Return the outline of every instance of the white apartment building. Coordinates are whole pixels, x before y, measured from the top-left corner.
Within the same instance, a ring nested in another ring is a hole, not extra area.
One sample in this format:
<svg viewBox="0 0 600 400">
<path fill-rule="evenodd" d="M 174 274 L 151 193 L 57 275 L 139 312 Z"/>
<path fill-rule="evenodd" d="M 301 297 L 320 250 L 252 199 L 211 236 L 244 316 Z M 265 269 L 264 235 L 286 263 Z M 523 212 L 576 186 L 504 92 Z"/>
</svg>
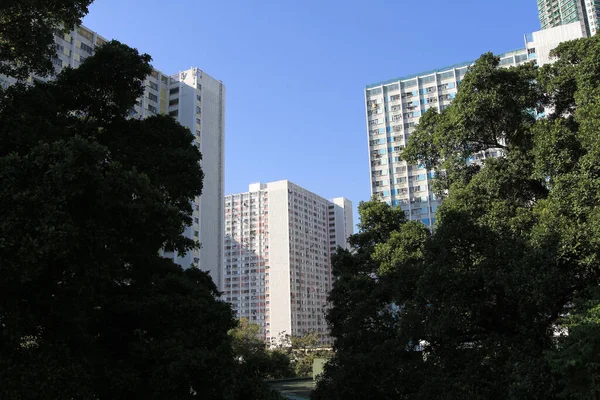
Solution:
<svg viewBox="0 0 600 400">
<path fill-rule="evenodd" d="M 528 52 L 529 60 L 534 59 L 539 67 L 552 62 L 549 53 L 561 43 L 567 41 L 586 37 L 585 29 L 579 22 L 569 24 L 561 25 L 551 28 L 541 30 L 525 35 L 525 46 Z"/>
<path fill-rule="evenodd" d="M 328 308 L 327 295 L 332 286 L 331 257 L 338 246 L 347 247 L 347 239 L 353 232 L 352 202 L 344 198 L 337 198 L 330 201 L 286 180 L 263 184 L 259 183 L 251 184 L 248 192 L 225 196 L 224 284 L 222 288 L 224 299 L 230 303 L 238 318 L 244 318 L 261 326 L 263 338 L 268 342 L 274 341 L 282 334 L 297 336 L 313 331 L 323 334 L 322 345 L 331 344 L 325 314 Z"/>
<path fill-rule="evenodd" d="M 441 200 L 431 191 L 431 181 L 434 177 L 434 171 L 429 171 L 422 165 L 410 165 L 401 159 L 400 154 L 406 145 L 422 114 L 431 108 L 441 111 L 451 103 L 457 92 L 460 82 L 474 61 L 471 61 L 443 68 L 368 85 L 365 90 L 366 116 L 371 178 L 371 193 L 392 206 L 400 206 L 410 220 L 419 220 L 432 229 L 435 223 L 435 215 Z M 585 32 L 579 21 L 571 24 L 551 28 L 525 35 L 525 48 L 500 55 L 500 66 L 507 67 L 516 66 L 533 60 L 540 66 L 550 62 L 549 52 L 564 41 L 585 37 Z M 490 150 L 473 158 L 472 162 L 477 162 L 488 157 L 500 156 L 500 150 Z"/>
<path fill-rule="evenodd" d="M 185 269 L 193 265 L 209 272 L 218 288 L 221 283 L 223 224 L 224 170 L 225 96 L 225 87 L 221 81 L 216 80 L 197 68 L 191 68 L 173 75 L 168 75 L 155 69 L 146 79 L 144 93 L 136 105 L 131 111 L 131 117 L 141 119 L 157 114 L 169 114 L 194 134 L 195 142 L 202 154 L 201 164 L 204 174 L 202 195 L 195 199 L 193 205 L 193 224 L 185 229 L 185 236 L 200 242 L 203 248 L 184 254 L 163 251 L 163 256 L 171 258 Z M 92 55 L 96 47 L 108 41 L 83 25 L 67 34 L 55 34 L 57 54 L 53 62 L 57 73 L 67 66 L 75 68 L 88 57 Z M 0 76 L 0 84 L 7 86 L 14 83 L 14 79 Z"/>
<path fill-rule="evenodd" d="M 595 35 L 600 28 L 600 0 L 537 0 L 538 14 L 542 30 L 568 24 L 578 21 L 581 25 L 586 37 Z"/>
</svg>

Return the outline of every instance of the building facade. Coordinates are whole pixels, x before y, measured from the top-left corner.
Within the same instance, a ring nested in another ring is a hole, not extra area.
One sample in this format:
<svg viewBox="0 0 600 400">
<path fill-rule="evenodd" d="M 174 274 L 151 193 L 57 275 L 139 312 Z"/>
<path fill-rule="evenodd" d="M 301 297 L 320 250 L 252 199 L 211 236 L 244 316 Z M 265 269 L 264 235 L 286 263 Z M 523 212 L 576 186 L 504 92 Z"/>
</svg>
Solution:
<svg viewBox="0 0 600 400">
<path fill-rule="evenodd" d="M 542 30 L 552 28 L 557 26 L 570 24 L 574 22 L 579 22 L 582 26 L 586 37 L 596 34 L 600 28 L 600 0 L 537 0 L 538 14 Z"/>
<path fill-rule="evenodd" d="M 451 103 L 457 92 L 460 83 L 473 61 L 463 63 L 369 85 L 365 88 L 365 99 L 368 145 L 369 153 L 371 194 L 391 205 L 401 207 L 409 219 L 420 221 L 431 229 L 435 223 L 435 215 L 441 200 L 431 191 L 431 181 L 435 174 L 421 165 L 410 165 L 400 156 L 417 124 L 422 114 L 431 108 L 441 111 Z M 585 33 L 580 23 L 576 22 L 571 24 L 561 26 L 525 35 L 525 48 L 500 55 L 500 66 L 505 67 L 515 66 L 531 61 L 541 65 L 550 62 L 549 52 L 563 41 L 584 37 Z M 473 161 L 478 162 L 488 157 L 500 156 L 500 150 L 490 150 L 476 156 Z"/>
<path fill-rule="evenodd" d="M 222 288 L 224 299 L 230 303 L 238 318 L 245 318 L 261 327 L 263 339 L 270 343 L 278 339 L 283 334 L 298 336 L 314 331 L 322 335 L 322 345 L 332 344 L 324 314 L 327 310 L 327 295 L 332 286 L 331 257 L 338 246 L 347 247 L 347 237 L 353 233 L 352 204 L 348 199 L 339 198 L 329 201 L 291 182 L 285 180 L 263 184 L 250 184 L 248 192 L 225 196 L 224 284 Z"/>
<path fill-rule="evenodd" d="M 595 35 L 600 29 L 600 0 L 583 0 L 584 8 L 584 12 L 586 27 L 588 31 L 588 35 Z"/>
<path fill-rule="evenodd" d="M 191 68 L 173 75 L 169 75 L 155 69 L 145 80 L 144 93 L 130 113 L 131 118 L 143 119 L 158 114 L 169 114 L 194 134 L 195 144 L 202 153 L 202 168 L 205 175 L 202 194 L 193 201 L 193 223 L 184 232 L 185 236 L 200 242 L 203 248 L 183 255 L 172 252 L 162 252 L 163 256 L 170 258 L 183 267 L 196 266 L 203 270 L 208 270 L 218 287 L 221 283 L 222 247 L 223 228 L 224 162 L 225 102 L 225 87 L 221 81 L 216 80 L 197 68 Z M 67 34 L 55 34 L 57 54 L 53 61 L 57 73 L 67 66 L 76 68 L 88 57 L 94 54 L 94 49 L 108 41 L 83 25 Z M 14 79 L 0 76 L 0 84 L 7 86 L 15 82 Z"/>
</svg>

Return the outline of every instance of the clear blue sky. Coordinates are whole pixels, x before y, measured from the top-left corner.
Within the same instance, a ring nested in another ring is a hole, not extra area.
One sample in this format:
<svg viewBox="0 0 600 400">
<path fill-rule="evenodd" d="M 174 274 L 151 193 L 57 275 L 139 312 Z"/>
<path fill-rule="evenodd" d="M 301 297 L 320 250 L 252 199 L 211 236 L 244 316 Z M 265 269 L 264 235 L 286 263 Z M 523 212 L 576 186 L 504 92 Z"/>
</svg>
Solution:
<svg viewBox="0 0 600 400">
<path fill-rule="evenodd" d="M 227 194 L 246 191 L 249 183 L 288 179 L 326 198 L 347 197 L 357 206 L 359 201 L 369 199 L 369 169 L 364 104 L 364 88 L 367 84 L 475 59 L 487 50 L 499 53 L 524 47 L 522 35 L 539 29 L 535 0 L 432 0 L 426 1 L 392 0 L 347 1 L 331 0 L 169 0 L 96 0 L 83 23 L 107 38 L 114 38 L 151 55 L 155 67 L 169 74 L 195 66 L 225 83 L 227 90 L 226 115 L 226 156 L 225 189 Z"/>
</svg>

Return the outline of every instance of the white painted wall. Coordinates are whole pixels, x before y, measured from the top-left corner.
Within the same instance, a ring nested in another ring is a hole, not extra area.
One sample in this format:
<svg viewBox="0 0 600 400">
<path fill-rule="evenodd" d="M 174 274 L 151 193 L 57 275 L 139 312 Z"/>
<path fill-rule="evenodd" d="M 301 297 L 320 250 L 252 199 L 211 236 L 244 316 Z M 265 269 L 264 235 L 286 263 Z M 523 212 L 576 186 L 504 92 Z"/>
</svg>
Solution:
<svg viewBox="0 0 600 400">
<path fill-rule="evenodd" d="M 347 242 L 348 237 L 354 233 L 353 230 L 354 225 L 353 220 L 353 215 L 352 202 L 344 197 L 332 199 L 332 202 L 335 206 L 334 210 L 335 214 L 335 223 L 336 245 L 348 249 Z"/>
<path fill-rule="evenodd" d="M 534 32 L 532 33 L 533 41 L 525 44 L 528 49 L 535 48 L 535 52 L 537 59 L 538 65 L 541 66 L 552 62 L 549 55 L 551 51 L 557 47 L 562 42 L 573 40 L 585 37 L 586 34 L 581 22 L 573 22 L 573 23 L 559 26 Z"/>
<path fill-rule="evenodd" d="M 288 192 L 289 181 L 280 181 L 267 184 L 269 203 L 269 219 L 268 223 L 269 239 L 269 285 L 270 317 L 270 336 L 276 338 L 282 333 L 292 334 L 292 328 L 290 294 L 290 240 L 288 206 L 289 197 Z"/>
<path fill-rule="evenodd" d="M 223 261 L 223 245 L 224 229 L 223 222 L 224 208 L 223 204 L 224 194 L 224 175 L 225 107 L 225 88 L 222 82 L 218 81 L 201 71 L 197 70 L 196 78 L 201 87 L 197 92 L 201 93 L 201 129 L 200 150 L 202 154 L 202 167 L 204 174 L 203 192 L 200 198 L 200 240 L 202 244 L 199 266 L 202 270 L 208 270 L 219 288 L 222 284 L 221 268 Z"/>
<path fill-rule="evenodd" d="M 217 287 L 221 288 L 223 284 L 223 251 L 224 229 L 223 221 L 224 211 L 223 201 L 224 197 L 224 152 L 225 90 L 224 85 L 195 67 L 179 73 L 180 84 L 171 85 L 172 88 L 179 86 L 179 107 L 170 107 L 167 111 L 178 110 L 178 121 L 196 136 L 196 142 L 202 154 L 201 164 L 204 175 L 203 187 L 201 196 L 192 203 L 195 210 L 197 205 L 199 209 L 195 214 L 199 219 L 199 223 L 194 223 L 185 229 L 184 236 L 194 239 L 196 230 L 202 247 L 198 253 L 190 252 L 183 255 L 177 254 L 174 261 L 185 268 L 191 267 L 198 258 L 198 266 L 201 270 L 208 271 Z M 195 135 L 200 131 L 200 139 Z"/>
</svg>

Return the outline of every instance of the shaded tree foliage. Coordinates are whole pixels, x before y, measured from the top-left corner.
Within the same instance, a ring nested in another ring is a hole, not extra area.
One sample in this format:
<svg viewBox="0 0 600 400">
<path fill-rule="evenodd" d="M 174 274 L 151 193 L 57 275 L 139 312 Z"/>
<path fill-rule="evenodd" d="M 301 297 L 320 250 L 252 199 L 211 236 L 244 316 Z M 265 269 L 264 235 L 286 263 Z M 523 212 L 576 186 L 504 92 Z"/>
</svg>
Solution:
<svg viewBox="0 0 600 400">
<path fill-rule="evenodd" d="M 329 358 L 332 354 L 331 349 L 321 347 L 320 342 L 321 337 L 319 332 L 314 331 L 310 331 L 300 336 L 294 336 L 282 333 L 278 339 L 276 350 L 287 355 L 293 367 L 294 375 L 298 377 L 312 377 L 314 360 L 317 358 Z"/>
<path fill-rule="evenodd" d="M 286 353 L 278 349 L 268 349 L 263 339 L 259 337 L 260 330 L 260 326 L 249 322 L 246 318 L 242 318 L 239 323 L 239 326 L 229 332 L 229 334 L 232 338 L 233 350 L 235 356 L 247 376 L 256 376 L 262 380 L 267 379 L 277 379 L 294 377 L 295 376 L 290 359 Z"/>
<path fill-rule="evenodd" d="M 243 399 L 247 388 L 257 386 L 256 379 L 241 376 L 227 332 L 237 325 L 229 305 L 216 299 L 220 294 L 207 273 L 193 268 L 185 270 L 159 255 L 160 248 L 190 251 L 198 245 L 182 235 L 186 226 L 192 222 L 192 200 L 201 194 L 203 174 L 199 165 L 201 158 L 192 134 L 170 117 L 159 115 L 142 120 L 128 119 L 129 113 L 143 92 L 143 82 L 151 70 L 149 57 L 114 40 L 99 48 L 76 69 L 67 68 L 52 81 L 30 85 L 16 84 L 3 91 L 0 98 L 0 345 L 0 399 L 184 399 L 188 398 Z"/>
<path fill-rule="evenodd" d="M 363 224 L 352 239 L 353 251 L 340 251 L 334 260 L 335 284 L 330 298 L 334 305 L 329 318 L 336 341 L 336 352 L 314 394 L 315 399 L 596 399 L 600 393 L 598 339 L 598 286 L 600 282 L 600 72 L 600 36 L 561 44 L 554 52 L 556 63 L 537 69 L 531 64 L 509 69 L 499 68 L 499 58 L 484 54 L 467 73 L 452 104 L 441 112 L 427 111 L 412 137 L 403 156 L 411 163 L 423 163 L 438 173 L 436 190 L 446 197 L 437 213 L 437 224 L 433 234 L 394 215 L 403 213 L 378 201 L 361 204 L 361 220 L 371 220 L 374 214 L 380 223 Z M 478 162 L 476 156 L 482 152 L 497 152 L 503 156 Z M 535 119 L 535 113 L 545 110 L 545 118 Z"/>
</svg>

